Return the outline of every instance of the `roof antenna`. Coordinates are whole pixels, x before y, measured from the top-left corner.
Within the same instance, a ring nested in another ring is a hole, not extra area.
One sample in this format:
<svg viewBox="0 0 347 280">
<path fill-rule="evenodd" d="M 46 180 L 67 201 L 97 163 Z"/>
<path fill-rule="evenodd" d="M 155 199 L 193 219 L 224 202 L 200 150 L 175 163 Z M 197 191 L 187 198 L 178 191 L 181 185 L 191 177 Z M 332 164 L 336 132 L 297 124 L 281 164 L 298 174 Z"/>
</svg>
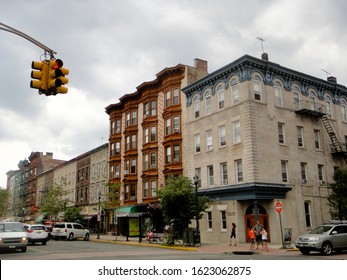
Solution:
<svg viewBox="0 0 347 280">
<path fill-rule="evenodd" d="M 262 52 L 263 53 L 264 53 L 264 49 L 263 42 L 266 40 L 260 37 L 256 37 L 256 39 L 257 39 L 261 42 Z"/>
<path fill-rule="evenodd" d="M 327 71 L 323 69 L 321 69 L 321 71 L 325 72 L 327 78 L 332 74 Z"/>
<path fill-rule="evenodd" d="M 269 60 L 268 55 L 268 54 L 264 52 L 264 49 L 263 42 L 266 40 L 260 37 L 256 37 L 256 39 L 258 39 L 261 43 L 262 50 L 262 54 L 261 56 L 262 60 L 267 61 Z"/>
</svg>

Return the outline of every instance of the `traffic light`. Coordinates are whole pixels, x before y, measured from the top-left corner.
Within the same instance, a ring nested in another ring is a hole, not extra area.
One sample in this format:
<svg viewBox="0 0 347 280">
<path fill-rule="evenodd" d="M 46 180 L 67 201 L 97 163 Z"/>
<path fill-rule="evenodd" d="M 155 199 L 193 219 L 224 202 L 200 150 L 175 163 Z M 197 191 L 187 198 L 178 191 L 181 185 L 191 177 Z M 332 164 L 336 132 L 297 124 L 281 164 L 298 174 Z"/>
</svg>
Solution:
<svg viewBox="0 0 347 280">
<path fill-rule="evenodd" d="M 69 74 L 69 70 L 65 68 L 62 68 L 63 64 L 63 61 L 59 59 L 53 60 L 55 59 L 51 59 L 49 62 L 48 84 L 48 86 L 47 90 L 49 94 L 47 95 L 55 95 L 59 93 L 61 93 L 65 94 L 68 92 L 68 88 L 63 86 L 64 85 L 68 83 L 68 79 L 64 76 Z"/>
<path fill-rule="evenodd" d="M 41 62 L 37 61 L 32 61 L 32 69 L 34 69 L 31 73 L 31 78 L 32 78 L 37 80 L 33 80 L 29 83 L 31 88 L 35 88 L 39 90 L 39 94 L 46 94 L 47 90 L 48 68 L 48 61 L 45 60 Z"/>
</svg>

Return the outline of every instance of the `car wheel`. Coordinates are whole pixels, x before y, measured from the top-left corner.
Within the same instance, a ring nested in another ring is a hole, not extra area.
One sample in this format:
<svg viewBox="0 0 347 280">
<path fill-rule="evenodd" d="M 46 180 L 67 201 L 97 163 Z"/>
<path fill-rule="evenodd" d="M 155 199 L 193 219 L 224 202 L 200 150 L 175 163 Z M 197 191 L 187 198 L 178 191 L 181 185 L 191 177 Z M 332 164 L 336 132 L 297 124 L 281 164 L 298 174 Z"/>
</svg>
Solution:
<svg viewBox="0 0 347 280">
<path fill-rule="evenodd" d="M 329 243 L 323 243 L 321 253 L 325 255 L 330 255 L 332 252 L 332 245 Z"/>
<path fill-rule="evenodd" d="M 302 254 L 304 255 L 308 255 L 310 252 L 310 250 L 309 249 L 301 248 L 299 249 Z"/>
<path fill-rule="evenodd" d="M 73 233 L 70 233 L 68 237 L 69 242 L 70 241 L 74 240 L 74 236 Z"/>
<path fill-rule="evenodd" d="M 84 238 L 85 241 L 89 241 L 89 236 L 90 238 L 89 233 L 86 233 L 85 237 Z"/>
<path fill-rule="evenodd" d="M 22 251 L 23 253 L 27 251 L 27 247 L 25 247 L 21 249 L 21 253 Z"/>
<path fill-rule="evenodd" d="M 42 241 L 42 245 L 46 245 L 47 241 Z"/>
</svg>

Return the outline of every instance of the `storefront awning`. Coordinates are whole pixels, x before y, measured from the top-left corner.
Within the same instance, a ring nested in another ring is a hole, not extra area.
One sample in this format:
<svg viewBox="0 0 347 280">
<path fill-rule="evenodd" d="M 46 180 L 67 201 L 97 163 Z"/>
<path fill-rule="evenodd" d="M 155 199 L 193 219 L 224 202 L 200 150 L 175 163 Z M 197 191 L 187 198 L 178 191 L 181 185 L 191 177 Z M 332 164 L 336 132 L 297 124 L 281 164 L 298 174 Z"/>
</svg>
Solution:
<svg viewBox="0 0 347 280">
<path fill-rule="evenodd" d="M 124 207 L 123 207 L 116 209 L 115 213 L 117 217 L 123 217 L 131 215 L 133 213 L 137 213 L 137 208 L 134 206 L 126 206 Z"/>
<path fill-rule="evenodd" d="M 45 218 L 47 214 L 45 211 L 44 213 L 40 214 L 35 220 L 36 223 L 42 223 Z"/>
</svg>

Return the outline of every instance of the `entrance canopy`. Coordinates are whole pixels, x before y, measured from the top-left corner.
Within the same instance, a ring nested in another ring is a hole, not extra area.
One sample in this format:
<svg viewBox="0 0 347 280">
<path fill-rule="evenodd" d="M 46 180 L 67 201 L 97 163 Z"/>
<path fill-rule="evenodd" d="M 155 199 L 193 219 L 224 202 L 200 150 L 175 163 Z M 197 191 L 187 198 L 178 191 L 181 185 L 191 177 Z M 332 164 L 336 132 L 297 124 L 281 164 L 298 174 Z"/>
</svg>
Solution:
<svg viewBox="0 0 347 280">
<path fill-rule="evenodd" d="M 43 221 L 46 217 L 47 213 L 45 212 L 41 214 L 36 218 L 35 222 L 38 223 L 42 223 Z"/>
<path fill-rule="evenodd" d="M 137 213 L 137 209 L 136 206 L 126 206 L 124 207 L 123 207 L 116 209 L 115 213 L 117 217 L 124 217 L 131 216 L 135 213 Z"/>
</svg>

